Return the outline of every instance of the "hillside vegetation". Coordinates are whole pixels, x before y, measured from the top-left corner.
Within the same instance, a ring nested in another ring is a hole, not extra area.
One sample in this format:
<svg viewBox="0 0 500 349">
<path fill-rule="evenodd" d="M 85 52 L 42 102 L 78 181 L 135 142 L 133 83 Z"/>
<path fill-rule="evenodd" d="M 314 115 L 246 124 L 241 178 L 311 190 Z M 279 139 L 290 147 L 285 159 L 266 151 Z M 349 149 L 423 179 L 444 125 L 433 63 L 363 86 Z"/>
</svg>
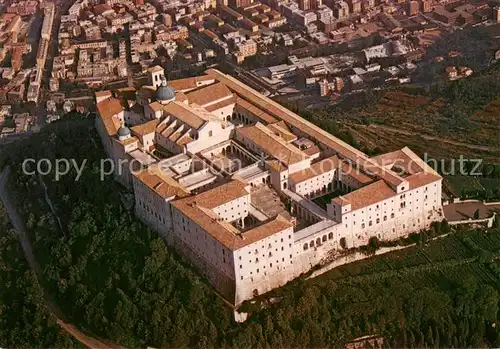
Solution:
<svg viewBox="0 0 500 349">
<path fill-rule="evenodd" d="M 145 346 L 162 347 L 340 347 L 356 337 L 371 334 L 382 335 L 389 347 L 458 346 L 499 346 L 500 342 L 498 335 L 499 269 L 497 258 L 500 253 L 500 229 L 460 232 L 426 244 L 427 237 L 422 234 L 420 245 L 403 251 L 338 268 L 312 280 L 299 280 L 243 306 L 252 314 L 245 324 L 237 324 L 232 321 L 232 312 L 212 290 L 206 280 L 196 274 L 184 260 L 137 220 L 126 204 L 130 199 L 125 190 L 109 178 L 99 179 L 99 164 L 104 154 L 97 135 L 90 122 L 78 123 L 62 121 L 54 124 L 38 135 L 18 145 L 16 151 L 6 151 L 1 163 L 12 165 L 12 190 L 17 193 L 17 204 L 28 224 L 36 255 L 44 271 L 44 287 L 52 294 L 71 321 L 87 331 L 129 347 Z M 82 177 L 75 182 L 75 170 L 55 182 L 53 172 L 42 177 L 52 208 L 47 204 L 44 187 L 37 176 L 28 176 L 21 171 L 22 159 L 27 158 L 73 158 L 78 163 L 87 160 Z M 20 294 L 25 285 L 17 285 Z"/>
<path fill-rule="evenodd" d="M 78 343 L 63 331 L 56 322 L 56 318 L 50 313 L 45 303 L 42 290 L 36 279 L 35 275 L 29 268 L 24 258 L 16 233 L 11 226 L 3 206 L 0 203 L 0 329 L 0 343 L 1 347 L 16 348 L 53 347 L 78 347 Z"/>
<path fill-rule="evenodd" d="M 441 159 L 457 158 L 461 155 L 469 159 L 481 158 L 490 163 L 498 163 L 500 156 L 500 139 L 497 134 L 500 127 L 500 116 L 497 112 L 500 98 L 500 66 L 493 66 L 487 73 L 450 82 L 446 81 L 430 86 L 407 86 L 377 91 L 369 90 L 360 95 L 349 96 L 340 104 L 331 108 L 311 111 L 294 109 L 304 117 L 335 134 L 345 134 L 344 139 L 362 148 L 386 152 L 408 146 L 422 157 Z"/>
</svg>

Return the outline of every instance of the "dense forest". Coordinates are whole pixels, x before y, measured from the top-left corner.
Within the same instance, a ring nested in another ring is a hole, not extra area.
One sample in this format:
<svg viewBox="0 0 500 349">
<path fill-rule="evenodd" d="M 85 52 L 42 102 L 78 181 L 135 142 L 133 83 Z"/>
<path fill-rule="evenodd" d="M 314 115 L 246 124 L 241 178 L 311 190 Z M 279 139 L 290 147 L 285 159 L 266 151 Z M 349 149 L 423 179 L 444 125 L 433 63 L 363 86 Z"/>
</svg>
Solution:
<svg viewBox="0 0 500 349">
<path fill-rule="evenodd" d="M 98 137 L 90 121 L 64 120 L 52 124 L 39 134 L 2 153 L 1 164 L 11 166 L 11 190 L 16 193 L 17 204 L 27 223 L 37 258 L 43 269 L 43 286 L 56 300 L 68 318 L 82 329 L 128 347 L 146 346 L 161 347 L 339 347 L 362 335 L 382 335 L 387 347 L 430 347 L 500 346 L 500 339 L 497 328 L 500 276 L 497 258 L 500 253 L 500 229 L 457 231 L 432 242 L 428 239 L 419 239 L 417 245 L 401 251 L 344 266 L 311 280 L 300 279 L 244 305 L 250 317 L 243 325 L 234 323 L 231 309 L 214 293 L 208 283 L 201 277 L 178 255 L 136 219 L 130 207 L 131 195 L 110 177 L 100 178 L 100 162 L 105 156 Z M 22 161 L 27 158 L 54 160 L 58 158 L 73 159 L 80 166 L 85 160 L 82 175 L 77 182 L 75 169 L 56 181 L 53 170 L 45 176 L 27 175 L 22 171 Z M 33 277 L 11 285 L 17 297 L 25 296 L 27 286 L 36 287 Z M 5 266 L 20 261 L 8 252 L 11 247 L 1 244 Z M 18 327 L 2 326 L 3 336 L 20 337 L 14 333 Z M 2 309 L 12 305 L 9 297 L 1 297 Z M 53 327 L 38 325 L 46 337 Z M 44 340 L 42 346 L 68 346 Z M 24 327 L 35 322 L 31 317 L 26 317 Z"/>
<path fill-rule="evenodd" d="M 78 344 L 59 327 L 54 316 L 50 314 L 43 297 L 43 292 L 34 274 L 29 268 L 25 260 L 15 232 L 10 225 L 5 209 L 0 204 L 0 326 L 0 346 L 9 348 L 48 347 L 74 347 Z"/>
</svg>

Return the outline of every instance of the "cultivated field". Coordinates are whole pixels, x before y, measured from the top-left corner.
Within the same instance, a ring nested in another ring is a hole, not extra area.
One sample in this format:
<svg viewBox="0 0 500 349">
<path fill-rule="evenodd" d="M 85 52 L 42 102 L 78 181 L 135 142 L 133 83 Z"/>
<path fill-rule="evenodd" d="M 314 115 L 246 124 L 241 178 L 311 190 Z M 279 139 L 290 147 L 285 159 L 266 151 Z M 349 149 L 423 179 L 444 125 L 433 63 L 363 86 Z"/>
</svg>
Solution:
<svg viewBox="0 0 500 349">
<path fill-rule="evenodd" d="M 475 113 L 470 117 L 466 115 L 466 110 L 453 106 L 442 97 L 434 99 L 424 96 L 412 95 L 401 92 L 387 92 L 379 100 L 374 108 L 369 108 L 354 115 L 350 115 L 342 120 L 342 124 L 353 133 L 355 139 L 361 144 L 372 149 L 377 147 L 384 151 L 389 151 L 408 146 L 422 156 L 426 155 L 431 158 L 457 158 L 461 155 L 471 159 L 481 158 L 488 162 L 496 163 L 500 162 L 500 138 L 498 134 L 500 127 L 500 100 L 496 100 L 487 105 L 483 110 Z"/>
<path fill-rule="evenodd" d="M 428 288 L 433 289 L 447 289 L 455 287 L 466 278 L 474 278 L 483 285 L 487 284 L 497 288 L 500 282 L 498 275 L 490 263 L 500 255 L 500 230 L 486 231 L 476 230 L 454 232 L 447 236 L 439 238 L 421 246 L 416 246 L 338 267 L 316 278 L 309 281 L 319 287 L 335 285 L 335 287 L 356 287 L 362 292 L 373 286 L 380 286 L 384 283 L 402 279 L 416 289 Z"/>
</svg>

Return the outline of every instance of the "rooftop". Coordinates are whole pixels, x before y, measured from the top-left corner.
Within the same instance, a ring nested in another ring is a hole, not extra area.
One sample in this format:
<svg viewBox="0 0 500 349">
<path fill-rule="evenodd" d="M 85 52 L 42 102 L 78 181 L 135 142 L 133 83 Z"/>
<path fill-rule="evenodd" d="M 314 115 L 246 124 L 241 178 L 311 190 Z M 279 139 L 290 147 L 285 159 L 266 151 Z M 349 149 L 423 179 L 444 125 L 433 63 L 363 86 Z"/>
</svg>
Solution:
<svg viewBox="0 0 500 349">
<path fill-rule="evenodd" d="M 334 169 L 339 167 L 340 161 L 336 155 L 311 164 L 313 165 L 305 170 L 301 171 L 291 174 L 289 178 L 295 183 L 299 183 L 317 176 L 330 171 Z"/>
<path fill-rule="evenodd" d="M 224 84 L 220 83 L 215 83 L 215 84 L 204 86 L 191 92 L 187 92 L 186 95 L 190 103 L 198 105 L 204 107 L 217 102 L 223 99 L 232 97 L 232 94 L 229 90 Z"/>
<path fill-rule="evenodd" d="M 155 119 L 139 125 L 137 125 L 131 128 L 131 131 L 135 134 L 141 136 L 145 136 L 143 135 L 154 133 L 159 122 L 159 121 Z"/>
<path fill-rule="evenodd" d="M 304 160 L 309 157 L 297 148 L 291 145 L 289 145 L 282 139 L 278 136 L 274 135 L 267 127 L 260 123 L 255 124 L 257 125 L 252 125 L 239 128 L 235 131 L 244 137 L 250 140 L 260 148 L 264 150 L 268 154 L 278 159 L 286 165 L 293 164 Z"/>
<path fill-rule="evenodd" d="M 383 200 L 385 200 L 395 195 L 397 193 L 388 185 L 383 180 L 379 180 L 371 184 L 365 186 L 352 192 L 334 199 L 331 201 L 341 205 L 351 204 L 351 212 L 374 204 Z"/>
<path fill-rule="evenodd" d="M 174 80 L 173 81 L 169 81 L 169 85 L 173 87 L 176 91 L 182 91 L 184 92 L 198 88 L 200 84 L 214 82 L 213 78 L 206 75 L 202 75 L 202 76 L 193 77 Z"/>
<path fill-rule="evenodd" d="M 236 180 L 232 180 L 232 181 L 209 190 L 199 194 L 194 197 L 196 205 L 209 209 L 213 209 L 217 207 L 244 196 L 249 195 L 249 193 L 246 189 L 246 184 L 240 181 Z"/>
<path fill-rule="evenodd" d="M 161 197 L 166 199 L 176 197 L 184 197 L 188 195 L 188 191 L 171 178 L 161 174 L 161 170 L 156 166 L 152 165 L 150 168 L 142 170 L 134 175 L 139 179 L 139 180 L 152 190 L 159 194 Z"/>
<path fill-rule="evenodd" d="M 163 108 L 166 113 L 171 115 L 178 119 L 189 126 L 195 129 L 199 129 L 207 120 L 202 113 L 198 112 L 193 108 L 184 103 L 175 101 L 169 103 Z"/>
</svg>

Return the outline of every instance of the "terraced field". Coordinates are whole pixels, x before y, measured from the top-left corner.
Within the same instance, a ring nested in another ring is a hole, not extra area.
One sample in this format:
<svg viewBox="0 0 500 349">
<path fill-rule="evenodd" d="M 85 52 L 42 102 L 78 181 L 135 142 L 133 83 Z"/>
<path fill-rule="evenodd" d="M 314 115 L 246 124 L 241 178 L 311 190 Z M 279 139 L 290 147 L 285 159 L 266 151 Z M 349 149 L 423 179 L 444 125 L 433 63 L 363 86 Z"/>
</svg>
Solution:
<svg viewBox="0 0 500 349">
<path fill-rule="evenodd" d="M 470 158 L 482 158 L 489 162 L 498 162 L 500 157 L 500 141 L 498 137 L 498 131 L 500 127 L 500 100 L 494 100 L 488 104 L 484 104 L 483 110 L 476 112 L 469 117 L 466 112 L 472 108 L 453 104 L 441 97 L 433 99 L 429 97 L 390 91 L 384 94 L 374 108 L 370 108 L 355 115 L 350 115 L 342 120 L 343 125 L 351 131 L 358 142 L 372 149 L 377 147 L 384 151 L 389 151 L 407 145 L 421 155 L 426 154 L 434 158 L 456 158 L 461 155 Z"/>
<path fill-rule="evenodd" d="M 456 175 L 454 176 L 444 176 L 444 186 L 446 190 L 455 196 L 460 198 L 464 193 L 468 197 L 473 197 L 474 192 L 481 193 L 485 191 L 493 191 L 500 187 L 500 179 L 496 178 L 488 178 L 480 177 L 464 176 Z M 478 197 L 479 200 L 484 198 Z M 499 161 L 498 157 L 495 161 Z"/>
<path fill-rule="evenodd" d="M 466 232 L 456 232 L 444 237 L 434 240 L 423 246 L 416 246 L 353 263 L 334 269 L 316 279 L 315 283 L 321 284 L 334 281 L 336 284 L 349 285 L 361 283 L 370 283 L 393 278 L 403 278 L 416 287 L 428 286 L 439 287 L 449 286 L 459 281 L 462 275 L 473 273 L 479 279 L 490 284 L 500 281 L 496 275 L 478 261 L 479 256 L 489 251 L 494 256 L 500 256 L 500 230 L 492 230 L 488 232 L 474 230 Z"/>
</svg>

